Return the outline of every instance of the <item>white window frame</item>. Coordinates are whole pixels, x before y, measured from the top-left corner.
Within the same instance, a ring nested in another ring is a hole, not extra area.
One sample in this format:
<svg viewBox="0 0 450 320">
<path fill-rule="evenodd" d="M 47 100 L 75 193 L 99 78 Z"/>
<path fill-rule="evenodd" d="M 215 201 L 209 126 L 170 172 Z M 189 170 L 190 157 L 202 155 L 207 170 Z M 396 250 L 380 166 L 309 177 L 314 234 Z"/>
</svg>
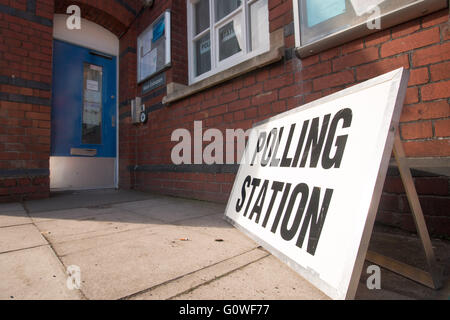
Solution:
<svg viewBox="0 0 450 320">
<path fill-rule="evenodd" d="M 327 32 L 311 42 L 307 43 L 303 43 L 301 30 L 304 26 L 301 17 L 300 11 L 301 9 L 300 0 L 293 0 L 293 5 L 295 36 L 295 42 L 297 55 L 301 58 L 305 58 L 318 53 L 379 31 L 387 29 L 394 26 L 442 9 L 448 7 L 448 0 L 417 0 L 407 5 L 403 5 L 388 12 L 382 13 L 379 18 L 381 29 L 371 29 L 367 27 L 367 22 L 374 17 L 367 15 L 369 20 L 355 23 L 351 21 L 341 29 L 336 30 L 332 32 Z M 329 22 L 325 21 L 322 23 L 326 24 Z M 374 0 L 374 4 L 379 1 Z"/>
<path fill-rule="evenodd" d="M 215 0 L 209 0 L 209 6 L 210 22 L 209 27 L 198 34 L 194 36 L 195 31 L 194 18 L 194 6 L 199 0 L 187 0 L 187 25 L 188 47 L 189 84 L 193 84 L 220 72 L 224 71 L 240 63 L 270 50 L 270 38 L 268 33 L 266 43 L 256 50 L 249 51 L 251 45 L 249 7 L 259 0 L 242 0 L 242 5 L 215 23 L 215 15 L 214 4 Z M 220 28 L 230 22 L 237 14 L 242 14 L 242 28 L 243 38 L 241 52 L 235 54 L 219 62 L 219 38 L 218 33 Z M 195 77 L 195 47 L 194 42 L 209 33 L 210 35 L 211 70 Z"/>
</svg>

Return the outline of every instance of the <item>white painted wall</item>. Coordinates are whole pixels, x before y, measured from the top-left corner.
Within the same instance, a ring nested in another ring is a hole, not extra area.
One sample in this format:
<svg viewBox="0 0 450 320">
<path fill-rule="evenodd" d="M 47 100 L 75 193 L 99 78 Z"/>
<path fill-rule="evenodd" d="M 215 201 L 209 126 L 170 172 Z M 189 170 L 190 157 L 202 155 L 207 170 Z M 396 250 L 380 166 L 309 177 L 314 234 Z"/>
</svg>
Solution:
<svg viewBox="0 0 450 320">
<path fill-rule="evenodd" d="M 103 27 L 88 20 L 82 18 L 80 30 L 69 30 L 66 25 L 66 21 L 69 16 L 64 14 L 54 14 L 53 38 L 65 41 L 102 52 L 117 56 L 119 55 L 119 41 L 118 37 Z"/>
</svg>

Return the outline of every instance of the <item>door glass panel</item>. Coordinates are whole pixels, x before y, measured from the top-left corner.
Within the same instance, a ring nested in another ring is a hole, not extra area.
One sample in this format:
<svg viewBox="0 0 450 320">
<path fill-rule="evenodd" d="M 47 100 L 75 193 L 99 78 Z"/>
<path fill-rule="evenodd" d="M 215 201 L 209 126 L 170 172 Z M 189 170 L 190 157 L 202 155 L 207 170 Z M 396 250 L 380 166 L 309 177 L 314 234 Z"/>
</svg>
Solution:
<svg viewBox="0 0 450 320">
<path fill-rule="evenodd" d="M 242 45 L 242 35 L 241 14 L 239 14 L 234 17 L 232 21 L 226 24 L 226 25 L 219 29 L 219 60 L 221 61 L 241 51 Z"/>
<path fill-rule="evenodd" d="M 249 6 L 250 10 L 250 19 L 251 49 L 252 51 L 260 49 L 265 46 L 269 43 L 269 34 L 268 11 L 268 0 L 260 0 Z"/>
<path fill-rule="evenodd" d="M 209 27 L 210 22 L 209 17 L 209 0 L 201 0 L 194 5 L 195 11 L 195 34 L 198 34 Z"/>
<path fill-rule="evenodd" d="M 198 76 L 210 70 L 211 70 L 211 52 L 210 37 L 209 33 L 195 42 L 195 58 L 196 66 L 195 64 L 196 72 L 196 76 Z"/>
<path fill-rule="evenodd" d="M 240 0 L 216 0 L 215 3 L 215 20 L 216 22 L 220 20 L 236 9 L 241 5 L 242 1 Z"/>
<path fill-rule="evenodd" d="M 84 63 L 83 82 L 83 106 L 82 129 L 82 144 L 102 144 L 102 121 L 101 123 L 102 115 L 102 81 L 103 67 L 87 63 Z"/>
</svg>

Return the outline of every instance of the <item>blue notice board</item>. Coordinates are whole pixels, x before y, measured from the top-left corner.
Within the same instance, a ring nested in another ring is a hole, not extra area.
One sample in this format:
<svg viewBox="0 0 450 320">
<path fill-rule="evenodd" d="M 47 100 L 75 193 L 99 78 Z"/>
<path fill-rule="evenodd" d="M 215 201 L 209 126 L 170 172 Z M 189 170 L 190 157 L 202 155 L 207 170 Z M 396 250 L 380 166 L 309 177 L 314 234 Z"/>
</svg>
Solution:
<svg viewBox="0 0 450 320">
<path fill-rule="evenodd" d="M 165 21 L 164 16 L 154 25 L 153 30 L 153 35 L 152 42 L 154 43 L 164 35 L 165 27 Z"/>
</svg>

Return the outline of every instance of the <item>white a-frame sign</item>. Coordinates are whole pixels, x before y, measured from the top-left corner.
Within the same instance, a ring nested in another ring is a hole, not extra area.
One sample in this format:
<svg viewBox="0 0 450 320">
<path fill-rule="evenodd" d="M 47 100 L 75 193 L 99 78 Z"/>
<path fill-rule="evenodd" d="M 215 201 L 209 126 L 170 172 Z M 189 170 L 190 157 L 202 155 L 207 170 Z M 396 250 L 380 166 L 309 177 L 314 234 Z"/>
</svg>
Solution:
<svg viewBox="0 0 450 320">
<path fill-rule="evenodd" d="M 398 69 L 391 72 L 271 118 L 253 127 L 247 145 L 226 209 L 225 218 L 295 270 L 330 297 L 336 299 L 350 299 L 354 297 L 366 254 L 394 142 L 395 133 L 399 120 L 408 80 L 408 70 Z"/>
</svg>

